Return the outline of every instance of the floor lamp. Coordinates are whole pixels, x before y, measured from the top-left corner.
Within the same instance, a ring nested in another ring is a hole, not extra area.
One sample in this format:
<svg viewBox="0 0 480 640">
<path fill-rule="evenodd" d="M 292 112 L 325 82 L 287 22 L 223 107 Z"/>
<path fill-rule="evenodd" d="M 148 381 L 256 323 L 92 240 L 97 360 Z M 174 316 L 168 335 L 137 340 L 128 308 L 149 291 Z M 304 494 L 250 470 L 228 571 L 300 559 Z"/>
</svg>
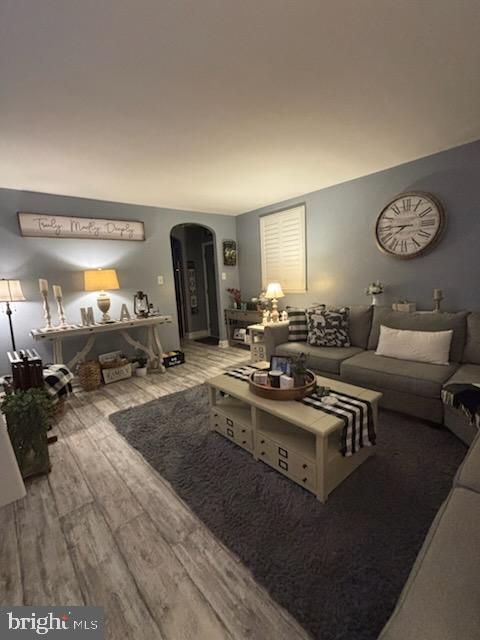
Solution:
<svg viewBox="0 0 480 640">
<path fill-rule="evenodd" d="M 8 318 L 13 352 L 16 351 L 15 341 L 12 320 L 12 314 L 13 312 L 9 303 L 26 300 L 23 294 L 20 281 L 16 280 L 0 279 L 0 302 L 6 302 L 6 313 Z"/>
</svg>

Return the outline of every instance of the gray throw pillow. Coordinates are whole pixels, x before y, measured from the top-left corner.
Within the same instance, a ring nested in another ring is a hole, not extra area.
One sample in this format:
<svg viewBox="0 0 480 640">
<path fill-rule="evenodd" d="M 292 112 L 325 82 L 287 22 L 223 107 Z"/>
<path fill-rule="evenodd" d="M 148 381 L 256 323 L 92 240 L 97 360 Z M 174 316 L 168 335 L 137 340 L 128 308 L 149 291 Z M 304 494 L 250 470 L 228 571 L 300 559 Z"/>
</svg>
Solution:
<svg viewBox="0 0 480 640">
<path fill-rule="evenodd" d="M 307 316 L 308 334 L 307 343 L 313 346 L 334 347 L 350 347 L 349 326 L 349 307 L 327 309 L 325 304 L 314 308 L 307 309 Z"/>
</svg>

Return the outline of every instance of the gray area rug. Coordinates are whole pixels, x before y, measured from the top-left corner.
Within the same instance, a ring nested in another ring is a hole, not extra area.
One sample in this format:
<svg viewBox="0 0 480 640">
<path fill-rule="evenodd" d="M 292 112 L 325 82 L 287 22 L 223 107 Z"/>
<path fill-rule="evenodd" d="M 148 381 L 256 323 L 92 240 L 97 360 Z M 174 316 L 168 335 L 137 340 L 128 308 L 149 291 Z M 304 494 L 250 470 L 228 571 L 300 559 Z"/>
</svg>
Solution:
<svg viewBox="0 0 480 640">
<path fill-rule="evenodd" d="M 381 412 L 376 455 L 369 459 L 332 493 L 324 506 L 312 495 L 263 464 L 255 462 L 249 454 L 221 436 L 209 431 L 209 405 L 206 385 L 198 386 L 109 416 L 117 429 L 172 486 L 209 529 L 249 567 L 259 583 L 318 640 L 371 640 L 376 638 L 391 613 L 431 522 L 450 489 L 453 477 L 467 448 L 448 431 L 435 429 L 413 419 L 389 412 Z"/>
</svg>

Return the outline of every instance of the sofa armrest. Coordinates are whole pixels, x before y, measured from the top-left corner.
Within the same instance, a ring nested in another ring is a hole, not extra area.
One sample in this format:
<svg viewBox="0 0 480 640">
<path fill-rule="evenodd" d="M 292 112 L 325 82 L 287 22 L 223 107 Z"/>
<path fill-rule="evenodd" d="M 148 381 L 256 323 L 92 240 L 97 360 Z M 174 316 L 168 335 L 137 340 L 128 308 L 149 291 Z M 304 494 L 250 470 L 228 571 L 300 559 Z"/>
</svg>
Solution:
<svg viewBox="0 0 480 640">
<path fill-rule="evenodd" d="M 289 332 L 289 322 L 278 322 L 280 323 L 275 323 L 265 326 L 264 337 L 267 359 L 270 359 L 270 356 L 275 354 L 275 346 L 288 342 Z"/>
</svg>

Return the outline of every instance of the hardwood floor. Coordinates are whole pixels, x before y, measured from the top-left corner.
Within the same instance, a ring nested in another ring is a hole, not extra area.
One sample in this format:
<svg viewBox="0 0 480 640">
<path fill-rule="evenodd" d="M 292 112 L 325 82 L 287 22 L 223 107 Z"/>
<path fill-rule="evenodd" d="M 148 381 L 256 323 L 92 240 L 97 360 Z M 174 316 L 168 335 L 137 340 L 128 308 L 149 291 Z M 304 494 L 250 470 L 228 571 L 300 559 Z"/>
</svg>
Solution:
<svg viewBox="0 0 480 640">
<path fill-rule="evenodd" d="M 185 342 L 186 364 L 143 378 L 134 377 L 88 393 L 78 390 L 69 402 L 68 410 L 54 428 L 60 440 L 50 448 L 52 473 L 28 483 L 26 498 L 0 510 L 0 605 L 38 605 L 91 604 L 105 607 L 108 638 L 144 640 L 268 640 L 305 640 L 309 636 L 257 583 L 236 557 L 220 543 L 177 496 L 170 487 L 116 431 L 108 419 L 109 413 L 146 402 L 197 384 L 248 358 L 248 352 L 239 349 L 211 347 L 192 342 Z"/>
</svg>

